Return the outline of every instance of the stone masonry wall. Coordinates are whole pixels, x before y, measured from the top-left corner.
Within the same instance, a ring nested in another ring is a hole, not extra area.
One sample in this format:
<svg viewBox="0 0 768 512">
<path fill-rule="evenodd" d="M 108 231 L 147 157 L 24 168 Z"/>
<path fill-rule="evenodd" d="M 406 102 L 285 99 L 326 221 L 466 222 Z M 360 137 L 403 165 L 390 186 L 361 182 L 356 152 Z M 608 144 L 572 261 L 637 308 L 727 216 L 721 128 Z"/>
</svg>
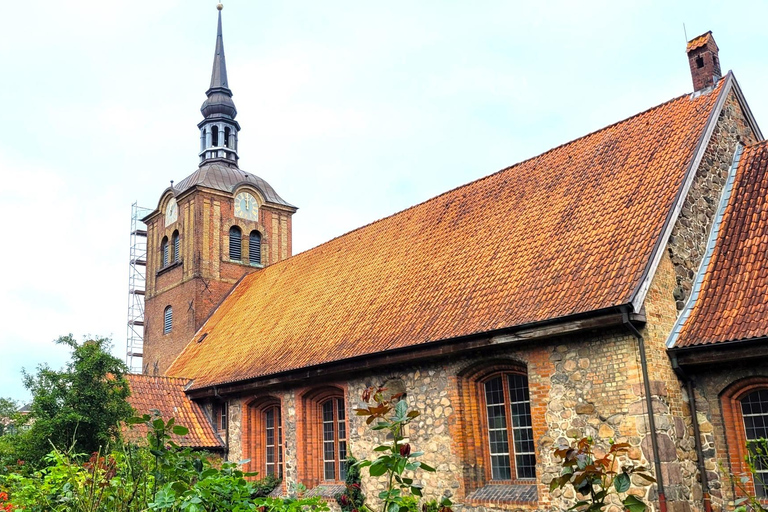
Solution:
<svg viewBox="0 0 768 512">
<path fill-rule="evenodd" d="M 732 160 L 736 145 L 740 142 L 750 144 L 757 140 L 748 125 L 735 95 L 732 91 L 726 100 L 713 133 L 670 238 L 668 246 L 669 253 L 675 266 L 676 276 L 675 298 L 677 302 L 677 309 L 681 310 L 690 294 L 693 280 L 703 257 L 708 236 Z"/>
</svg>

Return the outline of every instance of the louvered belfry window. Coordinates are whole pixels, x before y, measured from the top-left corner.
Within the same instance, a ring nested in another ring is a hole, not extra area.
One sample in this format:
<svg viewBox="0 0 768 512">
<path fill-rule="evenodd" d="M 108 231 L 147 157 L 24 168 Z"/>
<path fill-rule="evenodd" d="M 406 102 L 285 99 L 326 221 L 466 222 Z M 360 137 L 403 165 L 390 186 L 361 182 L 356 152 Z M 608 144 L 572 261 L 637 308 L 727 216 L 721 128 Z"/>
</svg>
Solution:
<svg viewBox="0 0 768 512">
<path fill-rule="evenodd" d="M 175 263 L 180 261 L 180 256 L 179 249 L 180 245 L 179 240 L 179 235 L 178 231 L 174 231 L 172 236 L 173 252 L 173 262 Z"/>
<path fill-rule="evenodd" d="M 167 306 L 164 311 L 164 315 L 163 334 L 167 334 L 171 332 L 172 328 L 172 322 L 173 312 L 171 306 Z"/>
<path fill-rule="evenodd" d="M 261 234 L 255 230 L 250 233 L 249 240 L 249 262 L 252 264 L 261 264 Z"/>
<path fill-rule="evenodd" d="M 169 263 L 169 253 L 168 238 L 164 237 L 161 242 L 162 264 L 162 268 L 166 267 Z"/>
<path fill-rule="evenodd" d="M 241 261 L 241 249 L 242 237 L 241 230 L 236 226 L 230 227 L 229 236 L 229 256 L 230 260 Z"/>
</svg>

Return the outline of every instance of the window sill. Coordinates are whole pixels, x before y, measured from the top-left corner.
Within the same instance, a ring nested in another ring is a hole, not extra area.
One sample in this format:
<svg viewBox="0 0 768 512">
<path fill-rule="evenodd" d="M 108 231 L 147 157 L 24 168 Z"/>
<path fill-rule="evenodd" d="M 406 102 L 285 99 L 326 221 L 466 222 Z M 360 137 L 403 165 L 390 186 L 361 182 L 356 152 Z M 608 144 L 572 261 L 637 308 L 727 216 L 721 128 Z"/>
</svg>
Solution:
<svg viewBox="0 0 768 512">
<path fill-rule="evenodd" d="M 317 496 L 325 498 L 335 498 L 336 495 L 344 492 L 347 486 L 343 483 L 333 482 L 319 484 L 306 492 L 305 496 L 310 497 Z"/>
<path fill-rule="evenodd" d="M 184 261 L 180 260 L 175 262 L 174 262 L 158 270 L 156 273 L 157 276 L 161 275 L 168 272 L 173 269 L 181 266 L 183 262 Z"/>
<path fill-rule="evenodd" d="M 533 480 L 528 483 L 489 483 L 471 492 L 464 500 L 466 504 L 472 504 L 476 505 L 485 504 L 534 504 L 538 502 L 537 484 Z"/>
</svg>

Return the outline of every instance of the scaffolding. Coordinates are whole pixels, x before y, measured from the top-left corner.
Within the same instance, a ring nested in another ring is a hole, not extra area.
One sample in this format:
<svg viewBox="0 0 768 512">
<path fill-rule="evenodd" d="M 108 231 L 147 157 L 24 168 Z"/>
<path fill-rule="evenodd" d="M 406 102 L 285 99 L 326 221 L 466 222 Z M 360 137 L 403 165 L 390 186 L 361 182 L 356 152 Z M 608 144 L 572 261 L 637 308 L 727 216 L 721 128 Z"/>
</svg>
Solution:
<svg viewBox="0 0 768 512">
<path fill-rule="evenodd" d="M 126 347 L 126 364 L 132 373 L 142 373 L 143 340 L 144 330 L 144 301 L 146 282 L 147 248 L 147 230 L 141 219 L 150 213 L 152 209 L 140 207 L 135 201 L 131 208 L 130 254 L 129 265 L 129 296 Z"/>
</svg>

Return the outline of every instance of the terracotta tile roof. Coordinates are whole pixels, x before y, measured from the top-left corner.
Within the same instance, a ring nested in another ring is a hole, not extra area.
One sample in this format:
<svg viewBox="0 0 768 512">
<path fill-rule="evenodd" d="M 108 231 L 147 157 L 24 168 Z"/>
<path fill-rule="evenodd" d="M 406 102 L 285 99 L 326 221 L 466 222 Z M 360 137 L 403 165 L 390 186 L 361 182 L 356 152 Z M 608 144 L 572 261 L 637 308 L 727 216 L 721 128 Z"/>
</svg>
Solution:
<svg viewBox="0 0 768 512">
<path fill-rule="evenodd" d="M 130 384 L 131 394 L 128 400 L 132 407 L 140 414 L 151 414 L 151 410 L 155 409 L 159 411 L 163 419 L 167 420 L 174 416 L 177 424 L 183 425 L 189 429 L 189 434 L 183 437 L 173 436 L 175 442 L 182 446 L 188 446 L 196 448 L 219 449 L 223 448 L 222 442 L 215 434 L 211 425 L 202 409 L 199 405 L 188 398 L 184 391 L 185 386 L 189 383 L 189 379 L 174 378 L 136 374 L 127 374 L 127 378 Z M 128 438 L 135 441 L 146 438 L 147 427 L 139 424 L 130 429 L 126 429 L 125 433 Z"/>
<path fill-rule="evenodd" d="M 692 39 L 687 43 L 686 51 L 687 53 L 706 45 L 711 41 L 713 41 L 713 39 L 711 31 L 709 31 Z"/>
<path fill-rule="evenodd" d="M 732 193 L 724 212 L 710 260 L 706 268 L 697 298 L 693 304 L 675 342 L 675 347 L 703 346 L 730 341 L 746 340 L 768 336 L 768 142 L 763 142 L 744 149 L 739 161 Z"/>
<path fill-rule="evenodd" d="M 194 376 L 193 388 L 247 379 L 350 358 L 553 319 L 628 303 L 641 280 L 725 80 L 713 92 L 701 95 L 686 95 L 344 235 L 244 278 L 206 323 L 169 369 L 167 374 Z"/>
</svg>

